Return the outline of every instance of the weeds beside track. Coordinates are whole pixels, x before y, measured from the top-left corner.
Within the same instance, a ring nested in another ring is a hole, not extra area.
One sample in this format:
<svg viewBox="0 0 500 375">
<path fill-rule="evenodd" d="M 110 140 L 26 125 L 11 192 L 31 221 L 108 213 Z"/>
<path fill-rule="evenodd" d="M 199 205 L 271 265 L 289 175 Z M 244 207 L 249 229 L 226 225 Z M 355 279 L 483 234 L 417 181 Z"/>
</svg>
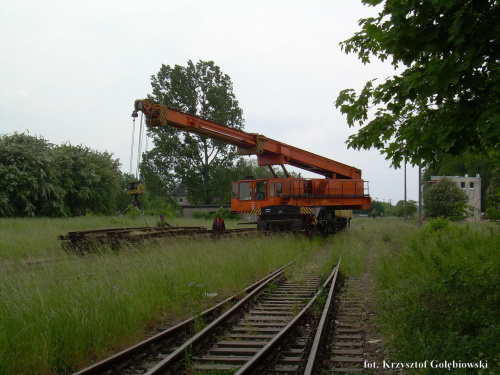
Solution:
<svg viewBox="0 0 500 375">
<path fill-rule="evenodd" d="M 256 239 L 170 241 L 164 246 L 157 244 L 151 247 L 125 247 L 117 253 L 105 247 L 99 253 L 77 256 L 62 252 L 57 235 L 74 229 L 84 222 L 83 228 L 98 228 L 97 219 L 101 220 L 102 227 L 135 225 L 144 223 L 123 222 L 115 218 L 0 220 L 0 374 L 23 373 L 53 374 L 70 372 L 83 367 L 91 360 L 104 357 L 142 339 L 154 324 L 173 325 L 182 318 L 197 314 L 213 301 L 207 296 L 218 292 L 218 299 L 229 295 L 302 253 L 302 267 L 307 268 L 311 259 L 319 256 L 326 268 L 335 263 L 341 240 L 345 240 L 341 272 L 348 277 L 359 277 L 364 271 L 364 261 L 370 252 L 373 260 L 374 303 L 378 316 L 375 322 L 386 338 L 381 344 L 391 350 L 391 360 L 398 361 L 444 358 L 448 360 L 487 360 L 490 369 L 497 364 L 499 328 L 500 242 L 498 226 L 490 223 L 436 225 L 426 224 L 421 230 L 411 223 L 388 219 L 356 219 L 349 230 L 329 238 L 308 240 L 300 236 L 265 237 Z M 200 222 L 182 222 L 181 226 L 200 225 Z M 243 271 L 234 271 L 239 264 L 244 265 Z"/>
<path fill-rule="evenodd" d="M 312 242 L 300 236 L 280 236 L 251 238 L 172 240 L 136 247 L 126 246 L 117 252 L 105 247 L 99 253 L 77 256 L 63 252 L 56 235 L 75 227 L 75 220 L 31 220 L 2 221 L 0 240 L 4 245 L 0 260 L 0 374 L 25 373 L 38 373 L 42 374 L 67 373 L 83 367 L 93 359 L 102 358 L 141 340 L 153 325 L 171 325 L 184 318 L 195 315 L 214 303 L 213 299 L 225 298 L 266 274 L 300 255 L 305 262 L 322 249 L 321 243 Z M 46 262 L 40 262 L 34 267 L 26 261 L 50 259 Z M 96 218 L 90 218 L 88 228 L 96 228 Z M 110 218 L 101 218 L 108 228 Z"/>
</svg>

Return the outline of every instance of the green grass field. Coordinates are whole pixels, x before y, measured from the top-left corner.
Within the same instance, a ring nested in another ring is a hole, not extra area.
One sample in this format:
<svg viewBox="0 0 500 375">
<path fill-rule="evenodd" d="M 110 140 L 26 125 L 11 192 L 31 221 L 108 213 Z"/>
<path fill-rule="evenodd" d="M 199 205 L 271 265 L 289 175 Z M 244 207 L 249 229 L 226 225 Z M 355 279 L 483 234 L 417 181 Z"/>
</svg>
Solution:
<svg viewBox="0 0 500 375">
<path fill-rule="evenodd" d="M 169 325 L 176 321 L 195 315 L 215 303 L 215 299 L 206 296 L 217 292 L 217 301 L 234 294 L 270 272 L 297 258 L 298 262 L 293 268 L 291 277 L 310 272 L 327 274 L 337 259 L 340 248 L 333 243 L 320 239 L 312 241 L 294 235 L 209 239 L 180 239 L 149 242 L 139 246 L 123 246 L 119 251 L 103 248 L 98 252 L 81 256 L 63 251 L 56 236 L 74 230 L 145 225 L 141 219 L 98 217 L 86 217 L 71 219 L 0 219 L 0 374 L 39 374 L 69 373 L 87 365 L 93 360 L 107 356 L 142 339 L 144 333 L 154 324 Z M 207 226 L 208 220 L 170 220 L 172 225 L 187 226 Z M 232 227 L 238 224 L 229 221 L 227 226 Z"/>
<path fill-rule="evenodd" d="M 437 220 L 418 229 L 415 223 L 389 219 L 354 219 L 350 229 L 331 237 L 308 239 L 298 235 L 264 236 L 230 239 L 182 239 L 150 242 L 139 246 L 126 246 L 117 251 L 103 248 L 97 253 L 77 255 L 63 251 L 57 236 L 74 230 L 145 225 L 143 218 L 91 217 L 65 219 L 0 219 L 0 374 L 51 374 L 70 373 L 142 339 L 144 332 L 156 324 L 167 325 L 196 314 L 216 302 L 206 294 L 218 293 L 216 299 L 223 299 L 295 258 L 300 259 L 290 272 L 290 277 L 299 279 L 304 274 L 328 275 L 342 248 L 342 273 L 348 276 L 360 276 L 370 263 L 375 280 L 375 296 L 378 321 L 393 361 L 450 360 L 487 360 L 490 369 L 498 364 L 500 328 L 500 242 L 499 227 L 493 223 L 455 224 Z M 172 219 L 170 224 L 182 226 L 210 226 L 211 221 Z M 238 223 L 227 221 L 227 227 L 236 227 Z"/>
</svg>

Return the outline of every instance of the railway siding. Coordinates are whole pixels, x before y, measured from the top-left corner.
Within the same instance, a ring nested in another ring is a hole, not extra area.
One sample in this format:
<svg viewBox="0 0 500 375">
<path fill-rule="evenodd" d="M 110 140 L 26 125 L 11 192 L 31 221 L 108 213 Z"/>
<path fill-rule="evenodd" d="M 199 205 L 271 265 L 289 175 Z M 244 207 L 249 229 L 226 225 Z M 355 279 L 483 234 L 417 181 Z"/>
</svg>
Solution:
<svg viewBox="0 0 500 375">
<path fill-rule="evenodd" d="M 382 348 L 383 341 L 374 322 L 375 316 L 371 295 L 372 283 L 372 277 L 369 270 L 359 277 L 345 278 L 339 287 L 334 304 L 335 310 L 328 331 L 329 340 L 324 344 L 324 359 L 321 367 L 330 374 L 354 374 L 359 373 L 382 374 L 392 374 L 394 370 L 387 368 L 382 368 L 377 365 L 388 359 L 390 353 Z"/>
<path fill-rule="evenodd" d="M 235 304 L 226 312 L 218 306 L 218 311 L 206 312 L 202 316 L 207 319 L 208 325 L 197 333 L 192 330 L 193 321 L 183 323 L 165 332 L 150 338 L 118 354 L 77 373 L 78 375 L 101 374 L 153 374 L 166 373 L 185 374 L 218 371 L 237 371 L 236 374 L 247 374 L 280 373 L 301 374 L 309 363 L 317 362 L 317 352 L 311 350 L 318 336 L 317 327 L 322 325 L 317 323 L 327 315 L 334 290 L 339 266 L 335 266 L 327 281 L 322 286 L 320 277 L 312 275 L 305 278 L 300 282 L 292 282 L 284 278 L 283 269 L 277 271 L 246 289 L 247 295 L 227 302 Z M 329 288 L 328 303 L 319 298 Z M 320 315 L 322 303 L 325 308 Z"/>
<path fill-rule="evenodd" d="M 205 227 L 175 227 L 171 226 L 165 227 L 150 227 L 136 227 L 114 228 L 97 229 L 76 231 L 69 232 L 65 235 L 59 235 L 58 240 L 62 241 L 62 247 L 67 250 L 78 253 L 83 253 L 89 251 L 99 246 L 109 245 L 113 248 L 117 248 L 123 243 L 139 243 L 148 240 L 158 238 L 189 237 L 207 237 L 215 235 Z M 233 236 L 252 234 L 257 232 L 257 228 L 241 228 L 239 229 L 228 229 L 221 234 L 216 235 Z"/>
</svg>

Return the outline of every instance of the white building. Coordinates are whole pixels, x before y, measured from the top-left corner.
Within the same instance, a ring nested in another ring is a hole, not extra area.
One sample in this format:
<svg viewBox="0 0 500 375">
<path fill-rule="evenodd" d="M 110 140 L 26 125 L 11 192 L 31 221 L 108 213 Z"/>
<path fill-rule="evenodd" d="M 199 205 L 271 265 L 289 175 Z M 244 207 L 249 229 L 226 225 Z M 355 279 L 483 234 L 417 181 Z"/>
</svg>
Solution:
<svg viewBox="0 0 500 375">
<path fill-rule="evenodd" d="M 461 189 L 465 191 L 467 195 L 469 200 L 468 205 L 474 208 L 473 216 L 475 219 L 480 220 L 481 208 L 481 179 L 479 174 L 476 175 L 476 177 L 469 177 L 467 173 L 465 176 L 431 176 L 431 183 L 434 183 L 441 179 L 445 177 L 450 179 L 454 181 Z"/>
</svg>

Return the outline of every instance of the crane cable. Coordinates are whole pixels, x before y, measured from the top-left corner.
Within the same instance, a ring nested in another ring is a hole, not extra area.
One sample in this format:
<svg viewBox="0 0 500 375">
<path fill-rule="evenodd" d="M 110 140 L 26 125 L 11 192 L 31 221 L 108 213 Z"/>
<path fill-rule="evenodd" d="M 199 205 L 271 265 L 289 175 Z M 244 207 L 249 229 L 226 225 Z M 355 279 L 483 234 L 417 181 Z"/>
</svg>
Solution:
<svg viewBox="0 0 500 375">
<path fill-rule="evenodd" d="M 129 174 L 132 175 L 132 171 L 133 155 L 134 144 L 135 136 L 135 116 L 133 119 L 133 127 L 131 144 L 130 161 L 130 165 Z"/>
<path fill-rule="evenodd" d="M 135 173 L 135 178 L 139 181 L 139 176 L 140 164 L 142 156 L 142 145 L 144 140 L 144 136 L 145 128 L 143 121 L 143 115 L 141 112 L 141 119 L 139 127 L 138 141 L 137 160 L 136 168 Z M 133 160 L 134 154 L 135 132 L 135 117 L 133 120 L 133 126 L 131 146 L 130 167 L 129 174 L 133 176 Z M 144 152 L 147 152 L 148 146 L 148 137 L 146 133 L 146 144 Z"/>
<path fill-rule="evenodd" d="M 141 122 L 139 126 L 139 141 L 137 145 L 137 166 L 135 170 L 135 177 L 138 181 L 139 177 L 139 167 L 141 163 L 141 158 L 142 138 L 143 132 L 142 113 L 141 115 Z"/>
<path fill-rule="evenodd" d="M 142 144 L 144 135 L 143 115 L 141 112 L 141 119 L 139 129 L 138 143 L 137 164 L 135 176 L 137 181 L 139 179 L 139 170 L 142 148 Z M 130 169 L 129 174 L 132 175 L 133 155 L 135 136 L 135 118 L 133 118 L 133 126 L 131 146 Z M 150 227 L 150 226 L 145 217 L 144 212 L 134 205 L 134 208 L 140 213 L 144 220 L 147 226 Z M 146 146 L 145 151 L 147 151 L 148 145 L 148 139 L 146 134 Z"/>
</svg>

